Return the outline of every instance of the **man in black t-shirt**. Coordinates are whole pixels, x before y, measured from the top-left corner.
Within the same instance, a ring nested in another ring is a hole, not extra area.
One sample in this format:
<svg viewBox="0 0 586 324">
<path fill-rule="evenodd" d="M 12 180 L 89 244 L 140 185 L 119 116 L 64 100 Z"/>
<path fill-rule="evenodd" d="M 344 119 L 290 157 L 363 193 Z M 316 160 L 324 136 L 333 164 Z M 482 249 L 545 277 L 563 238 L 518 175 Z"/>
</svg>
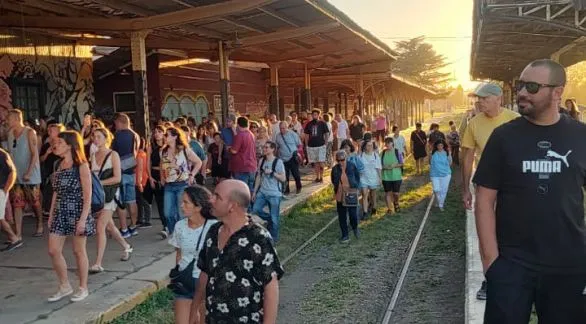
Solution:
<svg viewBox="0 0 586 324">
<path fill-rule="evenodd" d="M 485 313 L 485 323 L 528 323 L 534 303 L 540 322 L 549 323 L 580 324 L 586 322 L 586 229 L 584 223 L 583 188 L 586 182 L 586 144 L 586 126 L 560 113 L 557 104 L 561 98 L 566 81 L 565 68 L 551 60 L 537 60 L 528 65 L 522 73 L 517 84 L 519 114 L 523 116 L 496 128 L 490 137 L 481 157 L 473 182 L 477 185 L 475 214 L 482 262 L 487 280 L 487 301 Z"/>
<path fill-rule="evenodd" d="M 317 109 L 312 110 L 312 119 L 306 126 L 304 132 L 306 135 L 304 138 L 307 149 L 308 161 L 314 164 L 314 169 L 316 174 L 316 178 L 315 182 L 323 182 L 323 178 L 324 164 L 326 160 L 326 145 L 329 134 L 329 129 L 326 123 L 319 119 L 321 112 Z"/>
</svg>

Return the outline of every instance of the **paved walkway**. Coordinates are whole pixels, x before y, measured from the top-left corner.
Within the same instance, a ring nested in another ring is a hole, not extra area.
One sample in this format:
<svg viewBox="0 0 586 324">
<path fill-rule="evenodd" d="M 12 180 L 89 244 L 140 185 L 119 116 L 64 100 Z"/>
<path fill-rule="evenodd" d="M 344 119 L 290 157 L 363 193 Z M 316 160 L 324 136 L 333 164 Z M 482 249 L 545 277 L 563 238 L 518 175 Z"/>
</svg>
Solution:
<svg viewBox="0 0 586 324">
<path fill-rule="evenodd" d="M 118 261 L 122 250 L 113 240 L 109 240 L 104 262 L 105 272 L 89 276 L 90 296 L 82 302 L 72 303 L 67 299 L 54 303 L 49 303 L 45 300 L 57 290 L 56 278 L 51 266 L 51 262 L 47 252 L 47 238 L 31 238 L 34 226 L 31 218 L 25 219 L 25 242 L 23 247 L 10 252 L 0 253 L 0 323 L 5 324 L 37 323 L 50 324 L 83 323 L 103 323 L 130 309 L 145 299 L 151 293 L 166 285 L 166 278 L 175 261 L 174 249 L 157 235 L 161 228 L 155 208 L 153 208 L 155 226 L 149 229 L 141 229 L 139 235 L 129 239 L 135 250 L 129 262 Z M 286 213 L 295 205 L 304 201 L 311 195 L 328 186 L 329 178 L 322 184 L 312 184 L 313 176 L 307 175 L 302 177 L 304 186 L 301 194 L 284 200 L 281 205 L 282 213 Z M 75 270 L 76 266 L 69 241 L 63 251 L 69 268 L 69 279 L 75 289 L 78 285 Z M 87 247 L 90 263 L 95 259 L 96 243 L 95 238 L 90 238 Z"/>
<path fill-rule="evenodd" d="M 483 269 L 479 252 L 479 245 L 475 222 L 474 213 L 471 209 L 466 211 L 467 219 L 466 225 L 467 229 L 467 256 L 466 261 L 467 265 L 466 286 L 466 323 L 471 324 L 482 324 L 484 315 L 485 305 L 485 301 L 476 300 L 476 294 L 479 289 L 484 278 Z"/>
</svg>

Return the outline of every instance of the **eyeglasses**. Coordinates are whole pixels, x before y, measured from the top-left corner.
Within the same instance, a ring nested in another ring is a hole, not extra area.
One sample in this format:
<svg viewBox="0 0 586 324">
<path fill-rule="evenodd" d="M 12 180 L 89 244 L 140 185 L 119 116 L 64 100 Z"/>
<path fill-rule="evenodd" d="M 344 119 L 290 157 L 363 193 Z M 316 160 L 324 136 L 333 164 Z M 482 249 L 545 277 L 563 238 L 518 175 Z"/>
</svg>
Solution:
<svg viewBox="0 0 586 324">
<path fill-rule="evenodd" d="M 272 147 L 268 145 L 267 145 L 262 148 L 266 149 L 271 149 Z"/>
<path fill-rule="evenodd" d="M 517 92 L 519 92 L 524 88 L 526 89 L 528 93 L 533 94 L 534 94 L 538 93 L 541 88 L 545 87 L 550 88 L 554 88 L 559 86 L 560 85 L 542 84 L 535 82 L 518 80 L 517 82 L 516 80 L 515 88 Z"/>
</svg>

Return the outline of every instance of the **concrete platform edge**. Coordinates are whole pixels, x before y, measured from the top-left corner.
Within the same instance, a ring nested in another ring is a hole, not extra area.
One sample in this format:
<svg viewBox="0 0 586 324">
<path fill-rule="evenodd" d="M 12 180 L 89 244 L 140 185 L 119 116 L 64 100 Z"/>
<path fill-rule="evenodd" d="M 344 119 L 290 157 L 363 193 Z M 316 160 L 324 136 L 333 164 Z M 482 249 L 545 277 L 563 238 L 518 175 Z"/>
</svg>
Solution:
<svg viewBox="0 0 586 324">
<path fill-rule="evenodd" d="M 126 299 L 102 312 L 97 318 L 96 318 L 85 323 L 100 324 L 107 323 L 128 312 L 138 305 L 145 301 L 151 295 L 160 290 L 166 287 L 169 281 L 166 273 L 165 276 L 146 280 L 142 279 L 142 281 L 147 281 L 153 284 L 153 285 L 140 290 Z M 301 198 L 290 206 L 283 209 L 280 216 L 286 216 L 290 214 L 296 206 L 304 203 L 311 198 L 317 195 L 328 188 L 330 184 L 327 181 L 326 183 L 309 194 L 308 196 Z M 156 263 L 140 270 L 142 271 L 149 271 L 158 266 Z M 132 274 L 124 278 L 130 280 L 140 280 L 138 279 L 129 279 L 134 275 Z M 167 270 L 172 267 L 167 266 Z M 75 307 L 73 303 L 70 307 Z"/>
</svg>

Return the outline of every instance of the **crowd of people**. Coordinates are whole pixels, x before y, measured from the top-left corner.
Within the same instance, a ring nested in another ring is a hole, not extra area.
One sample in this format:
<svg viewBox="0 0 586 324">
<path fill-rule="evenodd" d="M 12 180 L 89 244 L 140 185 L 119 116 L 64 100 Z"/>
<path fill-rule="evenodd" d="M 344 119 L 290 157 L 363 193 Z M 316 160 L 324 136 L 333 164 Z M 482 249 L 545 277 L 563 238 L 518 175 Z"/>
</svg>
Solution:
<svg viewBox="0 0 586 324">
<path fill-rule="evenodd" d="M 28 206 L 36 217 L 34 237 L 41 237 L 48 230 L 48 252 L 58 279 L 58 290 L 47 301 L 54 302 L 69 296 L 72 301 L 83 301 L 88 295 L 88 275 L 105 271 L 103 262 L 108 236 L 120 245 L 122 261 L 128 261 L 135 250 L 130 240 L 142 228 L 151 227 L 152 203 L 156 203 L 163 228 L 158 234 L 176 249 L 176 262 L 169 287 L 175 295 L 175 323 L 231 322 L 276 322 L 278 306 L 278 281 L 284 274 L 274 246 L 279 243 L 280 205 L 284 195 L 291 195 L 290 180 L 294 179 L 296 195 L 302 190 L 299 166 L 312 166 L 316 183 L 324 182 L 324 170 L 330 166 L 342 243 L 348 243 L 351 228 L 355 238 L 360 238 L 359 222 L 377 213 L 377 191 L 384 190 L 386 214 L 400 211 L 399 197 L 408 149 L 399 127 L 390 125 L 383 114 L 373 119 L 368 127 L 357 114 L 347 123 L 339 113 L 334 116 L 320 111 L 293 113 L 281 122 L 274 114 L 256 121 L 243 116 L 230 115 L 221 129 L 212 114 L 198 123 L 192 118 L 181 117 L 174 121 L 161 120 L 154 125 L 151 139 L 142 138 L 133 130 L 127 114 L 116 114 L 111 126 L 87 113 L 80 131 L 67 129 L 56 121 L 46 120 L 37 128 L 25 125 L 20 109 L 8 110 L 6 140 L 0 152 L 0 224 L 8 239 L 4 252 L 23 246 L 23 216 Z M 566 77 L 562 67 L 551 61 L 541 60 L 528 65 L 517 84 L 520 115 L 502 107 L 502 91 L 497 84 L 483 84 L 475 90 L 478 113 L 467 122 L 462 140 L 454 121 L 445 135 L 434 122 L 426 133 L 419 122 L 409 138 L 417 174 L 422 174 L 427 162 L 438 209 L 443 210 L 452 174 L 452 164 L 462 164 L 463 182 L 476 184 L 476 216 L 482 259 L 487 279 L 477 297 L 487 300 L 486 322 L 519 322 L 530 315 L 530 305 L 538 298 L 538 314 L 559 323 L 578 323 L 584 314 L 577 300 L 586 292 L 583 194 L 586 154 L 576 135 L 586 132 L 582 123 L 577 123 L 576 103 L 570 100 L 565 114 L 559 107 Z M 79 284 L 75 291 L 70 283 L 63 251 L 67 236 L 71 237 Z M 90 265 L 86 245 L 88 236 L 97 235 L 96 258 Z M 472 189 L 464 185 L 463 198 L 465 208 L 472 208 Z M 103 198 L 100 204 L 95 203 L 96 186 L 102 189 Z M 542 245 L 534 239 L 541 236 L 552 238 Z M 267 226 L 259 225 L 251 215 L 259 216 Z M 532 221 L 536 226 L 523 226 Z"/>
</svg>

